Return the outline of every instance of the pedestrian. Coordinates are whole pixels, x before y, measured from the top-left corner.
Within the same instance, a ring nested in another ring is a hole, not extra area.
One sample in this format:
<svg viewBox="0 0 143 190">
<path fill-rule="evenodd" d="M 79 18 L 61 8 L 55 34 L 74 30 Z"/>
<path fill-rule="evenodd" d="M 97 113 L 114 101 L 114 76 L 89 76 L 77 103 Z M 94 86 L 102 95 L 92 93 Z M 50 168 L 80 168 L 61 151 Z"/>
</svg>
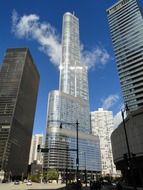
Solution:
<svg viewBox="0 0 143 190">
<path fill-rule="evenodd" d="M 94 181 L 90 180 L 90 190 L 93 190 L 93 182 Z"/>
<path fill-rule="evenodd" d="M 81 190 L 82 186 L 81 182 L 82 181 L 78 180 L 76 186 L 77 184 L 77 189 L 80 190 Z"/>
<path fill-rule="evenodd" d="M 99 180 L 95 183 L 97 183 L 97 190 L 101 190 L 101 182 Z"/>
<path fill-rule="evenodd" d="M 97 190 L 97 181 L 93 181 L 93 186 L 92 184 L 93 190 Z"/>
</svg>

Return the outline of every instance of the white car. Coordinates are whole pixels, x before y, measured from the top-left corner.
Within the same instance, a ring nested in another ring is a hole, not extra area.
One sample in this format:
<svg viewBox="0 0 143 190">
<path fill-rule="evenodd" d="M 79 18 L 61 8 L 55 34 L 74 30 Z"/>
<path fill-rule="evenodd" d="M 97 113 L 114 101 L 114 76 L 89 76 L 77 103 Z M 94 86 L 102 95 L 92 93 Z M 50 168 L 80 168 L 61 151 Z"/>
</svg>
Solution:
<svg viewBox="0 0 143 190">
<path fill-rule="evenodd" d="M 26 184 L 26 185 L 31 186 L 32 184 L 31 180 L 30 182 L 29 180 Z"/>
<path fill-rule="evenodd" d="M 114 186 L 116 186 L 116 183 L 114 182 L 111 184 Z"/>
<path fill-rule="evenodd" d="M 14 181 L 15 186 L 16 185 L 19 185 L 20 184 L 19 180 L 18 180 Z"/>
</svg>

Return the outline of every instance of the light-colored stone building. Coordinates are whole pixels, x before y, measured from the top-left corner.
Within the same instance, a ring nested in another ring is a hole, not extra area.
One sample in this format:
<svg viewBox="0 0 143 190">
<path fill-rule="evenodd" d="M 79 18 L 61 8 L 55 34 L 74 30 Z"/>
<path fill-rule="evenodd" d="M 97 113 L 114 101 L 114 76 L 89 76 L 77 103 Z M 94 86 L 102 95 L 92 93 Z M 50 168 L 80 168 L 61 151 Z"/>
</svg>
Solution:
<svg viewBox="0 0 143 190">
<path fill-rule="evenodd" d="M 108 175 L 112 175 L 110 176 L 116 175 L 116 171 L 115 166 L 113 162 L 112 149 L 111 145 L 111 141 L 110 137 L 112 132 L 113 132 L 113 116 L 111 111 L 104 110 L 103 108 L 99 108 L 97 111 L 91 112 L 91 126 L 92 134 L 97 135 L 99 136 L 100 144 L 101 158 L 102 174 L 103 176 Z"/>
<path fill-rule="evenodd" d="M 44 139 L 43 134 L 36 134 L 32 136 L 31 146 L 30 151 L 29 160 L 29 164 L 33 163 L 35 161 L 38 163 L 36 164 L 41 164 L 42 166 L 43 160 L 42 154 L 37 152 L 37 147 L 40 143 L 41 146 L 43 143 L 43 137 Z"/>
</svg>

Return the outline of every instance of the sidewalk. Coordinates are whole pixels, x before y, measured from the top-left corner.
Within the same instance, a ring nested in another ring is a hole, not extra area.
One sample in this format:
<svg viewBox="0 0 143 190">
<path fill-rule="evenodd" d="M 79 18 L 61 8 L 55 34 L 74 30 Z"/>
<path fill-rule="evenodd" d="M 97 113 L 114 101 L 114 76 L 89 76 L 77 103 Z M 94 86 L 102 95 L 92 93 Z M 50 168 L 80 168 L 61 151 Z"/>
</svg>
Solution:
<svg viewBox="0 0 143 190">
<path fill-rule="evenodd" d="M 24 182 L 23 184 L 21 181 L 19 185 L 14 185 L 14 183 L 12 182 L 10 183 L 1 183 L 0 186 L 0 190 L 24 190 L 35 189 L 33 190 L 38 189 L 36 190 L 41 189 L 39 190 L 44 189 L 51 189 L 49 190 L 56 189 L 61 189 L 62 187 L 62 190 L 65 186 L 65 184 L 55 184 L 49 183 L 45 184 L 41 183 L 43 184 L 37 183 L 32 183 L 32 184 L 31 186 L 27 186 Z"/>
</svg>

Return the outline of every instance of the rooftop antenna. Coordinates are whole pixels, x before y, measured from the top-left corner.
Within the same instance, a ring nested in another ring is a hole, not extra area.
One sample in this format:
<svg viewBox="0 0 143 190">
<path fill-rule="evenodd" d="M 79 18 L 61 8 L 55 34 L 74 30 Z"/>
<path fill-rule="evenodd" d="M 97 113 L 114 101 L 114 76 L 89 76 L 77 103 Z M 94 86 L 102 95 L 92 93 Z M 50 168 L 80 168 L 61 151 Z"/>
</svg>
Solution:
<svg viewBox="0 0 143 190">
<path fill-rule="evenodd" d="M 75 16 L 75 12 L 73 10 L 73 16 Z"/>
</svg>

